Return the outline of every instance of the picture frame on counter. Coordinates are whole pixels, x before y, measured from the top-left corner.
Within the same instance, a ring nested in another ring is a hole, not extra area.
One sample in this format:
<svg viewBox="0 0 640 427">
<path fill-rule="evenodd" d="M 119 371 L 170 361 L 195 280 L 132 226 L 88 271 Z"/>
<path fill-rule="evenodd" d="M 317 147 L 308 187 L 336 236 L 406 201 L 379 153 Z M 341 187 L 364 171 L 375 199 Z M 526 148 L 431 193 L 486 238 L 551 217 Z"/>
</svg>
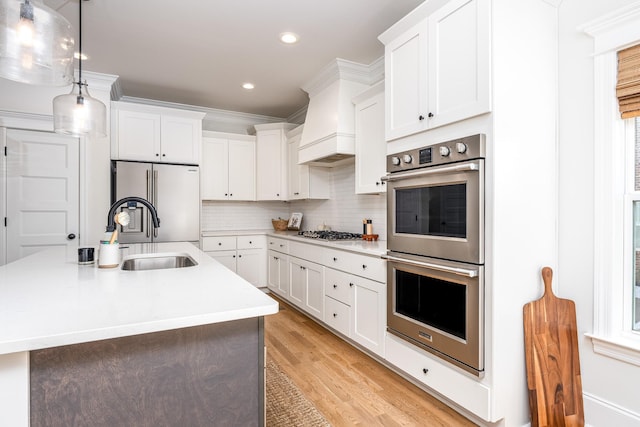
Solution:
<svg viewBox="0 0 640 427">
<path fill-rule="evenodd" d="M 303 214 L 301 213 L 292 213 L 287 226 L 288 230 L 294 230 L 299 231 L 301 227 L 301 225 Z"/>
</svg>

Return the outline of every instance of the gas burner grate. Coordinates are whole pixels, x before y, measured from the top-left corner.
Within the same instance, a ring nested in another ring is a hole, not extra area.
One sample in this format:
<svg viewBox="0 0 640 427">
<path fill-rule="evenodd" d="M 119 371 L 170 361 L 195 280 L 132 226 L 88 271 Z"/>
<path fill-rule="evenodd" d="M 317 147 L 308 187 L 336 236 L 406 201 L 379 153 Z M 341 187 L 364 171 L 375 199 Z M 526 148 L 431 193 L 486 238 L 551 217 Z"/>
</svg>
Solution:
<svg viewBox="0 0 640 427">
<path fill-rule="evenodd" d="M 303 237 L 310 238 L 326 240 L 334 241 L 335 240 L 362 240 L 362 234 L 346 232 L 332 231 L 310 231 L 301 231 L 297 234 Z"/>
</svg>

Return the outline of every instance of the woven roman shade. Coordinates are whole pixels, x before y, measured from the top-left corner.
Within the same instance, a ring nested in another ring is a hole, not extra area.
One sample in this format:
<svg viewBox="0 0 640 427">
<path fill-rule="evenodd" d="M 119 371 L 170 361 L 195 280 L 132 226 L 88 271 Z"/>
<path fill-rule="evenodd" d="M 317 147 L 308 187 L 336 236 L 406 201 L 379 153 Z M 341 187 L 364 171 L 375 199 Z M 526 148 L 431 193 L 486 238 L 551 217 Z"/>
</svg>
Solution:
<svg viewBox="0 0 640 427">
<path fill-rule="evenodd" d="M 621 116 L 624 119 L 636 117 L 640 116 L 640 45 L 636 45 L 618 52 L 618 73 L 616 90 Z"/>
</svg>

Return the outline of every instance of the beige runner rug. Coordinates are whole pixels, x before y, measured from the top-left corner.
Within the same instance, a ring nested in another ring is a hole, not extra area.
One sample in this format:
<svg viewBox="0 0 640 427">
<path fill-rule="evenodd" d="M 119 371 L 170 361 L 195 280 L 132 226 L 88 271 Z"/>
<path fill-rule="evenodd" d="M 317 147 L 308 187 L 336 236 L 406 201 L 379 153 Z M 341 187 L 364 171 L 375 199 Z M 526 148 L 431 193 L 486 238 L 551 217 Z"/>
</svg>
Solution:
<svg viewBox="0 0 640 427">
<path fill-rule="evenodd" d="M 266 427 L 299 427 L 301 426 L 318 427 L 332 426 L 315 407 L 302 393 L 298 388 L 280 368 L 276 363 L 269 359 L 267 362 L 266 379 Z"/>
</svg>

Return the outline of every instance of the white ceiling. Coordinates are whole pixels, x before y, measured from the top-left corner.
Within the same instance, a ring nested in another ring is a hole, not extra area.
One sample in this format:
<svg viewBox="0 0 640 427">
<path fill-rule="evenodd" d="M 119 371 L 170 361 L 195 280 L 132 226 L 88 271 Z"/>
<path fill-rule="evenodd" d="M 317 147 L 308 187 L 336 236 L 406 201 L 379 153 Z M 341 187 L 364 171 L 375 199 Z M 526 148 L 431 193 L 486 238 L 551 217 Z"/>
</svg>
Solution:
<svg viewBox="0 0 640 427">
<path fill-rule="evenodd" d="M 300 88 L 336 57 L 368 65 L 384 54 L 384 48 L 376 37 L 424 0 L 100 0 L 83 1 L 83 52 L 90 58 L 83 62 L 83 69 L 120 76 L 119 83 L 125 96 L 142 98 L 284 118 L 291 116 L 308 103 L 307 94 Z M 79 5 L 77 0 L 45 0 L 46 4 L 62 13 L 77 30 Z M 286 30 L 300 35 L 300 42 L 292 46 L 282 44 L 277 37 Z M 255 83 L 254 91 L 243 90 L 241 84 L 247 81 Z"/>
</svg>

